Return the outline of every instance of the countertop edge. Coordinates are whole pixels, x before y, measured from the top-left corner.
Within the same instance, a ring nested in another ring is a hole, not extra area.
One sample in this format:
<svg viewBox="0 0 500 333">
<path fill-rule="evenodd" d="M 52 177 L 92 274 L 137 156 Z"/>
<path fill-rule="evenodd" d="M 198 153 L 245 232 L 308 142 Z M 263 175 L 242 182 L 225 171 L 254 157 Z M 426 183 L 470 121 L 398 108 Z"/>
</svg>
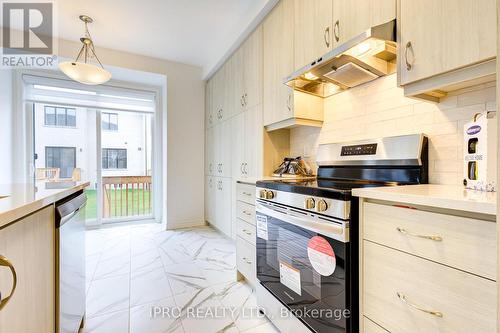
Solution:
<svg viewBox="0 0 500 333">
<path fill-rule="evenodd" d="M 29 215 L 62 199 L 72 194 L 89 186 L 91 182 L 85 182 L 66 189 L 62 189 L 58 192 L 48 196 L 38 199 L 34 200 L 31 202 L 14 208 L 6 212 L 0 213 L 0 229 L 7 225 L 17 220 Z"/>
<path fill-rule="evenodd" d="M 466 212 L 490 215 L 496 215 L 496 205 L 492 203 L 462 200 L 450 198 L 434 197 L 427 197 L 419 195 L 406 193 L 390 193 L 376 190 L 374 187 L 370 189 L 353 189 L 352 194 L 354 196 L 369 199 L 382 200 L 401 203 L 418 205 L 436 208 L 440 208 Z"/>
</svg>

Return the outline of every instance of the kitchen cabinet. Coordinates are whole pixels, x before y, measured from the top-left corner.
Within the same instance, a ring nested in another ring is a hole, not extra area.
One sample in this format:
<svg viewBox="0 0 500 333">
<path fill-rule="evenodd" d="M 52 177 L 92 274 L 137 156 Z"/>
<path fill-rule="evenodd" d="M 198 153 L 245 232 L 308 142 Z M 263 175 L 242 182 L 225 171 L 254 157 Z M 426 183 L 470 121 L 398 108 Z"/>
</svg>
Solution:
<svg viewBox="0 0 500 333">
<path fill-rule="evenodd" d="M 256 280 L 256 253 L 255 200 L 255 193 L 256 189 L 255 184 L 251 184 L 238 182 L 236 185 L 235 206 L 234 222 L 236 246 L 236 252 L 237 279 L 245 279 L 251 284 L 255 286 Z"/>
<path fill-rule="evenodd" d="M 0 332 L 28 332 L 51 333 L 55 332 L 55 320 L 56 316 L 55 309 L 56 287 L 55 274 L 56 269 L 55 256 L 55 237 L 54 206 L 51 205 L 0 229 L 0 255 L 6 258 L 13 266 L 17 274 L 17 286 L 10 300 L 0 312 Z M 13 284 L 13 280 L 10 270 L 4 266 L 0 266 L 0 291 L 3 299 L 9 294 Z"/>
<path fill-rule="evenodd" d="M 215 206 L 215 226 L 222 232 L 229 237 L 233 236 L 232 235 L 231 221 L 231 197 L 232 199 L 231 192 L 232 194 L 231 178 L 216 177 L 215 189 L 216 193 L 215 198 L 216 201 Z"/>
<path fill-rule="evenodd" d="M 379 332 L 379 326 L 390 332 L 468 332 L 473 331 L 496 332 L 496 272 L 497 252 L 495 216 L 462 211 L 416 205 L 400 202 L 379 201 L 368 198 L 360 198 L 360 296 L 361 322 L 365 324 L 365 332 Z"/>
<path fill-rule="evenodd" d="M 333 12 L 332 8 L 333 4 L 332 0 L 294 0 L 294 17 L 295 21 L 294 32 L 294 59 L 295 69 L 298 69 L 308 64 L 322 56 L 329 51 L 332 47 Z"/>
<path fill-rule="evenodd" d="M 460 82 L 473 79 L 475 75 L 482 75 L 481 67 L 475 65 L 496 57 L 496 0 L 479 0 L 475 1 L 461 0 L 445 0 L 441 1 L 423 0 L 419 1 L 401 0 L 398 3 L 400 39 L 398 47 L 399 51 L 398 63 L 399 83 L 404 86 L 415 83 L 414 88 L 405 89 L 405 94 L 410 96 L 419 93 L 441 89 L 446 91 L 446 86 L 455 85 Z M 416 82 L 432 77 L 433 81 L 419 82 L 420 86 L 416 86 Z M 473 66 L 473 70 L 469 72 L 463 69 L 469 66 Z M 460 71 L 458 76 L 451 75 L 452 71 Z"/>
<path fill-rule="evenodd" d="M 205 86 L 205 116 L 206 114 L 205 120 L 206 128 L 211 128 L 214 124 L 215 122 L 213 110 L 213 87 L 214 79 L 209 79 Z"/>
<path fill-rule="evenodd" d="M 263 136 L 262 113 L 262 106 L 258 105 L 232 118 L 232 129 L 233 133 L 232 138 L 232 176 L 236 178 L 257 177 L 262 176 L 263 160 Z"/>
<path fill-rule="evenodd" d="M 332 36 L 333 48 L 345 42 L 373 26 L 376 26 L 390 21 L 396 19 L 396 0 L 333 0 L 333 19 Z"/>
<path fill-rule="evenodd" d="M 213 146 L 214 152 L 214 159 L 213 168 L 215 175 L 222 177 L 231 177 L 231 144 L 232 138 L 231 121 L 224 121 L 215 126 L 214 133 L 214 142 Z"/>
<path fill-rule="evenodd" d="M 215 219 L 216 187 L 216 177 L 210 176 L 206 176 L 205 179 L 205 220 L 213 225 L 215 223 Z"/>
<path fill-rule="evenodd" d="M 213 109 L 212 111 L 214 119 L 214 124 L 220 123 L 230 118 L 234 113 L 234 103 L 233 94 L 234 88 L 232 84 L 233 68 L 233 63 L 230 58 L 230 61 L 226 62 L 214 76 L 214 84 L 212 88 L 213 92 L 213 100 L 212 105 Z"/>
<path fill-rule="evenodd" d="M 285 0 L 280 2 L 263 21 L 263 122 L 267 131 L 299 125 L 321 126 L 323 118 L 323 100 L 318 97 L 294 91 L 283 83 L 284 78 L 291 74 L 295 69 L 294 54 L 294 30 L 295 0 Z"/>
<path fill-rule="evenodd" d="M 216 175 L 216 170 L 215 166 L 217 162 L 215 156 L 215 140 L 214 136 L 215 128 L 211 127 L 206 129 L 205 134 L 205 175 Z"/>
</svg>

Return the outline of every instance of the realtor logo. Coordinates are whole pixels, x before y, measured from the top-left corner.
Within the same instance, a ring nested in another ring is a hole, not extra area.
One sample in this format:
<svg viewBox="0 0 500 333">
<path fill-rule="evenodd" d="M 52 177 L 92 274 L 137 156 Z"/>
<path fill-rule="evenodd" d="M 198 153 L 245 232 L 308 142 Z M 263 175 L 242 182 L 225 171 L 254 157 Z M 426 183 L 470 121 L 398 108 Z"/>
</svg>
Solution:
<svg viewBox="0 0 500 333">
<path fill-rule="evenodd" d="M 28 3 L 12 1 L 2 1 L 2 12 L 1 16 L 2 20 L 2 67 L 51 67 L 55 66 L 56 55 L 54 57 L 54 4 L 51 2 L 38 2 Z"/>
</svg>

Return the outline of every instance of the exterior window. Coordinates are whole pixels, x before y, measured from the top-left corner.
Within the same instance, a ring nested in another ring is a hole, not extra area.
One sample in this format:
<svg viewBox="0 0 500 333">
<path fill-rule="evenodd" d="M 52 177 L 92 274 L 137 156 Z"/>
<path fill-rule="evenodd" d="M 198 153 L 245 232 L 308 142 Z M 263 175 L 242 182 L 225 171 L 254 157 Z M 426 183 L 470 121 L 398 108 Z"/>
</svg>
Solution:
<svg viewBox="0 0 500 333">
<path fill-rule="evenodd" d="M 76 127 L 76 109 L 72 108 L 68 108 L 51 106 L 44 106 L 44 124 L 47 126 L 70 127 Z"/>
<path fill-rule="evenodd" d="M 114 113 L 110 113 L 102 112 L 101 117 L 101 122 L 102 130 L 111 131 L 117 131 L 118 129 L 118 114 Z"/>
<path fill-rule="evenodd" d="M 102 148 L 102 169 L 127 169 L 127 149 Z"/>
<path fill-rule="evenodd" d="M 59 177 L 62 178 L 72 178 L 73 171 L 76 166 L 76 147 L 45 147 L 45 162 L 46 168 L 59 168 L 60 172 Z"/>
</svg>

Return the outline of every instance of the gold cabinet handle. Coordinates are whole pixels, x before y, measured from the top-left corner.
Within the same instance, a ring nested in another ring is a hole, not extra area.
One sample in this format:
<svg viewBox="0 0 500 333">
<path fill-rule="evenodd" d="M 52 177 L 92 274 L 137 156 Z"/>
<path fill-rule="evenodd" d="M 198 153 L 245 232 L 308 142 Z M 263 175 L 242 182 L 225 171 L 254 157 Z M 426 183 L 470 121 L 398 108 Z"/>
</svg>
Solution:
<svg viewBox="0 0 500 333">
<path fill-rule="evenodd" d="M 244 212 L 242 213 L 248 216 L 250 216 L 253 215 L 249 212 L 245 210 L 241 211 Z"/>
<path fill-rule="evenodd" d="M 327 27 L 324 31 L 324 39 L 326 47 L 329 47 L 330 45 L 330 27 Z"/>
<path fill-rule="evenodd" d="M 244 257 L 242 259 L 248 264 L 253 264 L 251 263 L 253 262 L 248 259 Z"/>
<path fill-rule="evenodd" d="M 340 38 L 339 35 L 339 29 L 340 31 L 339 23 L 340 25 L 339 20 L 337 20 L 334 25 L 333 31 L 334 37 L 336 42 L 338 42 Z"/>
<path fill-rule="evenodd" d="M 430 235 L 424 235 L 414 234 L 409 232 L 405 229 L 401 227 L 397 227 L 396 229 L 401 233 L 408 236 L 415 237 L 432 240 L 435 241 L 441 241 L 444 239 L 440 236 Z"/>
<path fill-rule="evenodd" d="M 438 311 L 430 310 L 425 309 L 409 301 L 406 295 L 402 294 L 404 293 L 397 292 L 397 295 L 400 300 L 409 306 L 420 311 L 433 315 L 437 317 L 442 318 L 443 317 L 443 313 Z"/>
<path fill-rule="evenodd" d="M 249 231 L 245 229 L 241 230 L 246 234 L 248 235 L 252 235 L 253 234 Z"/>
<path fill-rule="evenodd" d="M 0 256 L 0 266 L 8 267 L 10 269 L 13 279 L 13 283 L 12 288 L 9 295 L 6 297 L 2 299 L 0 297 L 0 311 L 5 307 L 13 295 L 15 291 L 17 284 L 17 275 L 14 267 L 10 261 L 5 257 L 1 255 Z"/>
<path fill-rule="evenodd" d="M 404 53 L 406 66 L 407 71 L 409 71 L 411 70 L 413 66 L 410 62 L 408 58 L 408 52 L 410 49 L 413 50 L 411 41 L 408 41 L 405 46 L 405 55 Z"/>
<path fill-rule="evenodd" d="M 287 101 L 286 105 L 289 112 L 291 112 L 292 111 L 291 102 L 292 93 L 290 92 L 288 95 Z"/>
<path fill-rule="evenodd" d="M 251 196 L 251 193 L 246 192 L 242 192 L 242 194 L 247 196 Z"/>
</svg>

